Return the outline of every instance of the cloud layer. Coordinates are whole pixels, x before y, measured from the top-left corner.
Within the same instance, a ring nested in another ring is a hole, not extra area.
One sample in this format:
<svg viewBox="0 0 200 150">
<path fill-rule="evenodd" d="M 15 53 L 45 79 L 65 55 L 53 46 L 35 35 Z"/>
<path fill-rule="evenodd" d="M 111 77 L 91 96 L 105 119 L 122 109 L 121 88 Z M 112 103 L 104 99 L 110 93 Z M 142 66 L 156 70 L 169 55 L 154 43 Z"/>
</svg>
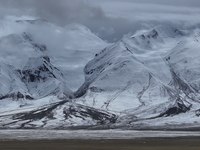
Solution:
<svg viewBox="0 0 200 150">
<path fill-rule="evenodd" d="M 4 0 L 0 0 L 1 5 L 0 8 L 0 17 L 1 19 L 8 15 L 15 16 L 32 16 L 36 18 L 43 18 L 58 25 L 63 26 L 70 23 L 74 22 L 83 24 L 90 28 L 94 32 L 102 38 L 111 42 L 119 39 L 125 34 L 129 32 L 134 32 L 141 28 L 152 27 L 159 24 L 164 24 L 176 26 L 182 28 L 194 28 L 199 26 L 200 22 L 200 0 L 175 0 L 131 0 L 66 0 Z"/>
</svg>

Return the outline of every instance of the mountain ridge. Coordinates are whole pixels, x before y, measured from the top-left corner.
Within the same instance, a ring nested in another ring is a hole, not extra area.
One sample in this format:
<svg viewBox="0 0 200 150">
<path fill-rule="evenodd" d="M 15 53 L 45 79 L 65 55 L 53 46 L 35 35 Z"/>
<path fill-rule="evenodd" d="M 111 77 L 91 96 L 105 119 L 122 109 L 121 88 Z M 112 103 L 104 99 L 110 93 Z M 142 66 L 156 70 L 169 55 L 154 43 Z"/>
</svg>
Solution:
<svg viewBox="0 0 200 150">
<path fill-rule="evenodd" d="M 198 29 L 190 31 L 166 26 L 160 26 L 144 31 L 138 32 L 131 36 L 126 36 L 119 41 L 113 44 L 106 43 L 96 36 L 88 29 L 81 25 L 73 24 L 69 25 L 63 29 L 55 26 L 44 20 L 40 20 L 17 21 L 21 26 L 29 28 L 20 33 L 14 33 L 0 37 L 0 77 L 1 81 L 0 106 L 2 108 L 0 118 L 0 128 L 74 128 L 78 127 L 89 128 L 153 128 L 154 125 L 160 128 L 172 128 L 179 125 L 180 127 L 197 127 L 200 122 L 199 116 L 200 100 L 200 74 L 199 70 L 200 66 L 198 49 L 200 48 L 200 32 Z"/>
</svg>

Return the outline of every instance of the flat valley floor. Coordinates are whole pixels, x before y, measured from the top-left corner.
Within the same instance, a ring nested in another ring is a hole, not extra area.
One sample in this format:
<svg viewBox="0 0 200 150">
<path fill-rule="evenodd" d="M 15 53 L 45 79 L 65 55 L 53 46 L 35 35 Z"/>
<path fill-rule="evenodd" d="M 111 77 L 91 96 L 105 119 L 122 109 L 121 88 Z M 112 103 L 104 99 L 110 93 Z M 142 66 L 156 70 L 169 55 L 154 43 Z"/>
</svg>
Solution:
<svg viewBox="0 0 200 150">
<path fill-rule="evenodd" d="M 160 138 L 156 137 L 158 138 L 149 138 L 127 139 L 117 139 L 113 140 L 109 139 L 104 140 L 99 139 L 93 140 L 89 139 L 75 140 L 71 139 L 61 140 L 22 140 L 24 141 L 16 140 L 6 140 L 8 141 L 1 140 L 0 143 L 0 149 L 3 150 L 200 150 L 200 137 L 181 137 Z"/>
</svg>

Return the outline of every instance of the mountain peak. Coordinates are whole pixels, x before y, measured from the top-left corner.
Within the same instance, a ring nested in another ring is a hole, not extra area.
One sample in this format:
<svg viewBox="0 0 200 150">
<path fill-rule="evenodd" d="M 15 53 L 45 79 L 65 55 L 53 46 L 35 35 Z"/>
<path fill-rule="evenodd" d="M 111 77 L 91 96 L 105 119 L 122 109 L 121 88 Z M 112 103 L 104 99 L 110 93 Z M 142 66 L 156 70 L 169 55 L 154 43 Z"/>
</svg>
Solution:
<svg viewBox="0 0 200 150">
<path fill-rule="evenodd" d="M 73 126 L 86 127 L 90 126 L 100 128 L 104 127 L 145 128 L 150 129 L 156 125 L 159 129 L 165 129 L 169 127 L 179 126 L 190 127 L 199 126 L 200 121 L 198 117 L 200 108 L 200 58 L 199 53 L 200 43 L 198 30 L 190 33 L 190 29 L 186 31 L 172 27 L 160 25 L 150 29 L 137 32 L 131 37 L 126 36 L 120 41 L 111 45 L 106 43 L 96 36 L 85 26 L 78 24 L 70 24 L 64 28 L 48 23 L 42 19 L 32 20 L 18 21 L 24 23 L 13 23 L 23 27 L 19 31 L 15 31 L 0 37 L 0 106 L 1 110 L 0 121 L 0 126 L 3 128 L 58 128 L 65 128 Z"/>
<path fill-rule="evenodd" d="M 159 25 L 151 29 L 147 30 L 143 30 L 135 33 L 132 37 L 133 38 L 135 38 L 139 36 L 143 38 L 143 39 L 146 38 L 150 38 L 148 39 L 153 38 L 153 39 L 162 38 L 173 38 L 177 36 L 183 36 L 187 33 L 185 31 L 178 29 L 177 28 L 164 25 Z"/>
</svg>

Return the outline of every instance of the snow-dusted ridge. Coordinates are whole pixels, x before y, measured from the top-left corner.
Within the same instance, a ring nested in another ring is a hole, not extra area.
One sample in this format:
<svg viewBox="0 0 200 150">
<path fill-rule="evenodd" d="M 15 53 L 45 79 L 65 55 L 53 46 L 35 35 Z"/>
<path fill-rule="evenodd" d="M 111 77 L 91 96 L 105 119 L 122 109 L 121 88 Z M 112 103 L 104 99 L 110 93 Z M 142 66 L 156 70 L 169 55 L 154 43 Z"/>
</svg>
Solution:
<svg viewBox="0 0 200 150">
<path fill-rule="evenodd" d="M 200 30 L 183 30 L 165 26 L 160 26 L 144 31 L 138 31 L 132 36 L 127 36 L 116 43 L 111 45 L 105 42 L 96 36 L 88 29 L 82 25 L 76 24 L 72 24 L 62 28 L 54 25 L 42 19 L 35 20 L 21 20 L 14 22 L 23 28 L 22 33 L 16 32 L 7 35 L 4 33 L 0 38 L 0 114 L 0 128 L 54 128 L 58 129 L 75 128 L 136 128 L 140 129 L 151 128 L 169 129 L 190 127 L 195 128 L 199 126 L 200 120 L 200 63 L 199 59 L 200 37 Z"/>
</svg>

